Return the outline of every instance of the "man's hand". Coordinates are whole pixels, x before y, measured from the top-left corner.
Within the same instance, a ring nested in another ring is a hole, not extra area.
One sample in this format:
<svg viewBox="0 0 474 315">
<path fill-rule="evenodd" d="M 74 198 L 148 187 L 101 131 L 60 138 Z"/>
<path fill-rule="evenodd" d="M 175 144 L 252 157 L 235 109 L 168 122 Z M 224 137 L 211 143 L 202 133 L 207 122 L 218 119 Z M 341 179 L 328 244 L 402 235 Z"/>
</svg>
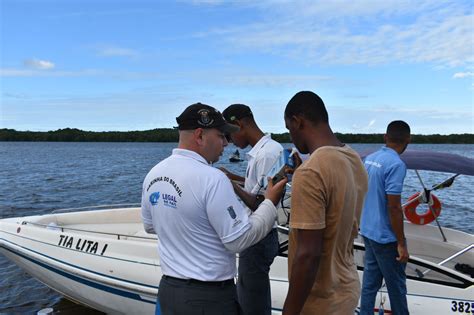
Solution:
<svg viewBox="0 0 474 315">
<path fill-rule="evenodd" d="M 395 235 L 398 241 L 398 245 L 397 248 L 399 256 L 396 260 L 402 263 L 406 263 L 409 257 L 406 242 L 404 231 L 403 212 L 401 205 L 401 195 L 395 195 L 387 194 L 387 205 L 389 213 L 390 222 Z"/>
<path fill-rule="evenodd" d="M 298 168 L 298 167 L 303 163 L 301 158 L 298 152 L 294 152 L 292 158 L 293 156 L 293 160 L 295 165 L 294 169 Z"/>
<path fill-rule="evenodd" d="M 296 169 L 302 164 L 302 160 L 298 153 L 298 152 L 295 151 L 291 156 L 291 157 L 293 160 L 294 167 L 285 167 L 285 173 L 288 174 L 293 174 Z M 292 150 L 288 149 L 286 149 L 290 151 Z"/>
<path fill-rule="evenodd" d="M 271 177 L 267 177 L 268 183 L 268 185 L 265 194 L 265 198 L 271 200 L 275 206 L 277 205 L 281 198 L 286 184 L 288 180 L 287 179 L 286 177 L 275 184 L 273 184 Z"/>
<path fill-rule="evenodd" d="M 404 263 L 408 262 L 409 256 L 409 254 L 407 248 L 406 241 L 404 241 L 401 243 L 399 242 L 397 247 L 398 251 L 399 257 L 396 258 L 398 262 Z"/>
</svg>

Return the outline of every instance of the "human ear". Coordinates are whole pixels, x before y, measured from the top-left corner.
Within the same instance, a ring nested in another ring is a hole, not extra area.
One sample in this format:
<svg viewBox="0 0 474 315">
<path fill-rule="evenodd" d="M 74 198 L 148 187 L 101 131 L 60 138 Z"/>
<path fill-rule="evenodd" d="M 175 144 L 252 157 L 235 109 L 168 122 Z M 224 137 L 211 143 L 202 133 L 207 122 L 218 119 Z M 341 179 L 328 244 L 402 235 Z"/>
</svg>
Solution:
<svg viewBox="0 0 474 315">
<path fill-rule="evenodd" d="M 204 130 L 202 128 L 198 128 L 194 130 L 193 135 L 194 138 L 196 143 L 198 143 L 200 146 L 203 142 L 203 140 Z"/>
<path fill-rule="evenodd" d="M 295 129 L 303 129 L 304 125 L 304 122 L 303 118 L 299 116 L 293 115 L 291 118 L 295 127 Z"/>
</svg>

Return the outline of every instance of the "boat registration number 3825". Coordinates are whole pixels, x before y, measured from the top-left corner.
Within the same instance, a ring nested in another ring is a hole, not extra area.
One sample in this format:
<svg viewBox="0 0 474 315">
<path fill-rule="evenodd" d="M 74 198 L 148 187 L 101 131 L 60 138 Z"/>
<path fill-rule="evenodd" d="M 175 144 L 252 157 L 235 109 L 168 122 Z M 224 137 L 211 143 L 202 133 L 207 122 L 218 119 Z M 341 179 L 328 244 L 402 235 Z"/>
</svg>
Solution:
<svg viewBox="0 0 474 315">
<path fill-rule="evenodd" d="M 474 314 L 474 302 L 456 301 L 451 301 L 451 308 L 452 312 L 459 313 L 470 314 Z"/>
</svg>

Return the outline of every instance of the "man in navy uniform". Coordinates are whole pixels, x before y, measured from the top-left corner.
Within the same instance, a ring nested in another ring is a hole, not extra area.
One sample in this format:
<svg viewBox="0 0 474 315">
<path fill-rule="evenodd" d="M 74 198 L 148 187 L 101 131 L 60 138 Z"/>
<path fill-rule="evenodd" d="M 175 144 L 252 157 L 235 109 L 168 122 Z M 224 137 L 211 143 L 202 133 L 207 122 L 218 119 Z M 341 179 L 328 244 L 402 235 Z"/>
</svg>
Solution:
<svg viewBox="0 0 474 315">
<path fill-rule="evenodd" d="M 240 310 L 238 305 L 234 280 L 236 273 L 235 254 L 256 243 L 266 236 L 273 227 L 277 214 L 275 206 L 280 199 L 286 180 L 281 181 L 274 186 L 270 183 L 265 195 L 265 199 L 254 213 L 249 217 L 233 191 L 231 182 L 222 171 L 212 166 L 219 158 L 227 144 L 226 135 L 239 129 L 227 123 L 220 112 L 208 105 L 197 103 L 187 107 L 177 119 L 179 132 L 179 144 L 170 156 L 153 167 L 144 180 L 142 198 L 142 217 L 145 229 L 149 233 L 156 232 L 159 240 L 158 248 L 163 276 L 160 283 L 158 296 L 159 306 L 163 314 L 239 314 Z"/>
</svg>

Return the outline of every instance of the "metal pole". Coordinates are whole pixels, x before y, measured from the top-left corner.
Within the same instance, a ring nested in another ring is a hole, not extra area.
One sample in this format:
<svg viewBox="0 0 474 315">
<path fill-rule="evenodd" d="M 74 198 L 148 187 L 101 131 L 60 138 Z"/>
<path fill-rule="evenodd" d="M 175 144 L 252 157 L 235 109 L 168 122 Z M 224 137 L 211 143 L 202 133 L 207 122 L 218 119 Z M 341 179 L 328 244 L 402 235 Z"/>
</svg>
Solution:
<svg viewBox="0 0 474 315">
<path fill-rule="evenodd" d="M 438 220 L 434 210 L 431 206 L 430 203 L 430 190 L 427 189 L 422 180 L 420 175 L 419 174 L 418 170 L 415 170 L 416 174 L 418 177 L 421 184 L 423 188 L 425 193 L 426 201 L 428 204 L 429 209 L 433 215 L 436 223 L 442 236 L 444 242 L 447 242 L 447 239 Z"/>
<path fill-rule="evenodd" d="M 419 174 L 418 170 L 415 170 L 417 176 L 424 190 L 427 190 L 424 184 L 420 175 Z"/>
<path fill-rule="evenodd" d="M 468 251 L 469 251 L 474 248 L 474 244 L 473 244 L 468 245 L 468 246 L 461 250 L 449 257 L 437 264 L 440 265 L 440 266 L 453 259 L 463 254 Z"/>
<path fill-rule="evenodd" d="M 446 242 L 447 242 L 447 239 L 437 218 L 434 210 L 428 202 L 428 204 L 429 208 L 433 215 L 435 219 L 435 221 L 443 238 L 443 241 Z"/>
</svg>

